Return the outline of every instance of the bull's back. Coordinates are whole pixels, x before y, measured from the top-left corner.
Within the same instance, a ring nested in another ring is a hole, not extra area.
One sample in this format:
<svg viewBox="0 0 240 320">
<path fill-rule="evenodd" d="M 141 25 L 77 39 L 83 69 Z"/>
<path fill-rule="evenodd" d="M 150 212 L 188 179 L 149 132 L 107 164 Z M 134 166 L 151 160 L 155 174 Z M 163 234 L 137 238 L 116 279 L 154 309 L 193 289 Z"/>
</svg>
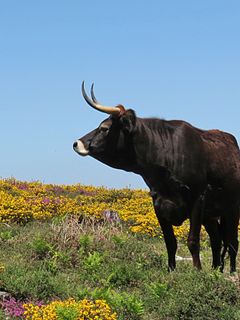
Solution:
<svg viewBox="0 0 240 320">
<path fill-rule="evenodd" d="M 236 192 L 240 195 L 240 151 L 236 140 L 234 136 L 228 133 L 218 130 L 210 130 L 206 131 L 202 131 L 201 136 L 204 142 L 205 147 L 205 151 L 207 155 L 207 173 L 209 181 L 214 184 L 219 185 L 225 189 L 235 193 Z"/>
</svg>

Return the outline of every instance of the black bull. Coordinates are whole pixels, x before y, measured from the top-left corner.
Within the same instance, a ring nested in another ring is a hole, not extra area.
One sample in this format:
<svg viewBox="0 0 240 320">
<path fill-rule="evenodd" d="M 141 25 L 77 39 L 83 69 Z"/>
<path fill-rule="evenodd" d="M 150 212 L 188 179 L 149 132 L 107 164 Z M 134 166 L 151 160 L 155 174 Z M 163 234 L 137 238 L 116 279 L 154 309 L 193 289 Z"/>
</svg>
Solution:
<svg viewBox="0 0 240 320">
<path fill-rule="evenodd" d="M 169 121 L 153 118 L 149 119 L 137 118 L 133 109 L 125 110 L 123 106 L 107 107 L 100 105 L 95 98 L 92 85 L 91 99 L 86 95 L 83 82 L 82 89 L 83 95 L 88 104 L 98 110 L 111 115 L 94 130 L 75 142 L 73 146 L 75 151 L 81 155 L 89 155 L 102 162 L 114 168 L 130 171 L 140 175 L 149 187 L 157 217 L 162 229 L 168 254 L 168 270 L 173 270 L 177 264 L 175 258 L 177 247 L 177 243 L 173 230 L 173 225 L 180 226 L 188 217 L 190 221 L 190 229 L 188 239 L 188 246 L 193 259 L 193 265 L 200 270 L 201 264 L 199 255 L 200 243 L 200 229 L 203 224 L 209 235 L 212 252 L 212 266 L 223 270 L 225 252 L 229 251 L 231 272 L 236 271 L 236 259 L 238 248 L 238 232 L 240 200 L 240 152 L 236 140 L 231 134 L 216 130 L 201 130 L 184 121 L 177 120 Z"/>
</svg>

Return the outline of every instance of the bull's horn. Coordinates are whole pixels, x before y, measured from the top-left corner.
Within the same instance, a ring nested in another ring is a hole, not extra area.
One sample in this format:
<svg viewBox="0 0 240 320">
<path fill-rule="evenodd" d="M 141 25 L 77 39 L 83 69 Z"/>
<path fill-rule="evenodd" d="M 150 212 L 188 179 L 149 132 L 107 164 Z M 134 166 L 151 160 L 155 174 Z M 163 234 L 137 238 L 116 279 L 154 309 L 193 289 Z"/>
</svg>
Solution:
<svg viewBox="0 0 240 320">
<path fill-rule="evenodd" d="M 94 102 L 98 104 L 99 104 L 99 100 L 98 102 L 97 100 L 94 93 L 94 83 L 92 83 L 91 90 L 91 97 L 93 101 Z"/>
<path fill-rule="evenodd" d="M 91 90 L 92 100 L 88 97 L 85 91 L 84 84 L 84 80 L 82 83 L 82 94 L 86 102 L 93 108 L 97 110 L 105 113 L 110 114 L 114 116 L 118 116 L 122 114 L 123 112 L 123 107 L 118 106 L 114 107 L 104 106 L 98 103 L 93 92 L 93 84 Z"/>
</svg>

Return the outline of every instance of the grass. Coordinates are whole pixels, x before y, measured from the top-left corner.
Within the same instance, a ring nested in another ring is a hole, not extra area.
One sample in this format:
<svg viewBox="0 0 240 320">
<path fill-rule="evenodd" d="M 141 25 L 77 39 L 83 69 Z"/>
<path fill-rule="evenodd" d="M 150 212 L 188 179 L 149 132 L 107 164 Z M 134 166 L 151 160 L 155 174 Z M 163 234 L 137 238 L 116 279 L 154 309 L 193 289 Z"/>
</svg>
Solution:
<svg viewBox="0 0 240 320">
<path fill-rule="evenodd" d="M 165 246 L 163 240 L 145 235 L 133 234 L 121 224 L 105 222 L 100 223 L 93 219 L 86 219 L 79 223 L 77 217 L 68 216 L 64 218 L 56 219 L 46 222 L 33 221 L 23 226 L 0 224 L 0 246 L 1 262 L 6 269 L 0 273 L 0 290 L 8 292 L 16 299 L 22 301 L 38 301 L 47 302 L 58 299 L 62 300 L 71 297 L 77 300 L 86 298 L 91 299 L 104 299 L 117 314 L 119 320 L 194 319 L 210 319 L 240 319 L 239 285 L 227 279 L 227 273 L 223 274 L 211 271 L 210 251 L 206 242 L 203 248 L 203 271 L 199 272 L 193 269 L 190 261 L 179 261 L 177 269 L 174 273 L 167 273 L 167 259 Z M 185 245 L 180 244 L 178 255 L 188 255 Z M 0 310 L 0 319 L 6 319 L 5 315 Z M 12 317 L 11 319 L 21 319 Z"/>
</svg>

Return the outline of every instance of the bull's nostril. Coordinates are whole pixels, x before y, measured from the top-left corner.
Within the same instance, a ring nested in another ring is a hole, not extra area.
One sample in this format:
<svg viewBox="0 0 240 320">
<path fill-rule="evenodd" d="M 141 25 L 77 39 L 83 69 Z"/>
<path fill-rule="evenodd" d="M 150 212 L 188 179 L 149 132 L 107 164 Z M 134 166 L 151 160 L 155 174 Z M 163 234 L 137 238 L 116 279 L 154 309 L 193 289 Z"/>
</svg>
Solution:
<svg viewBox="0 0 240 320">
<path fill-rule="evenodd" d="M 75 142 L 73 144 L 73 148 L 76 148 L 78 144 L 79 143 Z"/>
</svg>

